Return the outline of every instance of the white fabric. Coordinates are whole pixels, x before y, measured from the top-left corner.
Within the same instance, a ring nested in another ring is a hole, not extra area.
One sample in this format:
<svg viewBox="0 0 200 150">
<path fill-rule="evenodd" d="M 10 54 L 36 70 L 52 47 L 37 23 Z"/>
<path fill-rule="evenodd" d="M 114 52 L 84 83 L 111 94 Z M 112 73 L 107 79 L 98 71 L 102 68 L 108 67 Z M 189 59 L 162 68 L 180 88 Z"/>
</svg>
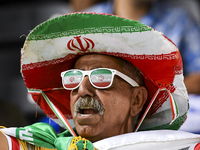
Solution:
<svg viewBox="0 0 200 150">
<path fill-rule="evenodd" d="M 10 137 L 3 133 L 5 136 L 7 140 L 8 144 L 8 150 L 12 150 L 12 142 Z"/>
<path fill-rule="evenodd" d="M 146 149 L 153 150 L 176 150 L 188 147 L 190 147 L 189 150 L 193 147 L 198 143 L 200 142 L 200 135 L 185 132 L 181 131 L 167 130 L 157 130 L 155 131 L 146 131 L 130 133 L 117 136 L 109 138 L 93 143 L 95 148 L 102 150 L 134 150 L 148 150 Z"/>
<path fill-rule="evenodd" d="M 1 130 L 8 135 L 15 137 L 16 137 L 16 127 L 9 127 L 11 128 L 7 128 L 1 129 Z"/>
<path fill-rule="evenodd" d="M 146 32 L 122 33 L 124 34 L 118 33 L 112 33 L 114 34 L 106 33 L 103 34 L 101 33 L 82 35 L 82 38 L 85 37 L 93 40 L 95 45 L 94 49 L 91 49 L 87 51 L 103 52 L 107 51 L 108 52 L 117 52 L 121 53 L 123 48 L 123 53 L 134 55 L 149 55 L 156 54 L 154 55 L 165 54 L 170 54 L 170 52 L 174 52 L 178 50 L 175 46 L 162 36 L 162 33 L 155 31 L 144 31 Z M 74 36 L 65 37 L 34 41 L 26 41 L 24 47 L 27 51 L 23 51 L 22 58 L 22 64 L 27 64 L 51 60 L 60 58 L 64 57 L 68 54 L 75 54 L 81 51 L 75 50 L 77 51 L 72 51 L 67 48 L 67 43 L 72 39 L 74 39 Z M 74 43 L 77 47 L 80 47 L 76 40 Z M 86 43 L 83 39 L 83 47 L 86 47 Z"/>
</svg>

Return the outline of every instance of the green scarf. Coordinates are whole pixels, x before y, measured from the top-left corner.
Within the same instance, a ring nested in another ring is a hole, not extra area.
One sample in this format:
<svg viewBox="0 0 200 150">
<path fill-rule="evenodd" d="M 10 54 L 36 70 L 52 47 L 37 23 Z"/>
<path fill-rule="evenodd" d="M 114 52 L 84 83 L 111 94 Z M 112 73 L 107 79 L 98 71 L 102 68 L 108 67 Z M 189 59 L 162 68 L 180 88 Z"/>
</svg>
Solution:
<svg viewBox="0 0 200 150">
<path fill-rule="evenodd" d="M 86 149 L 91 150 L 95 150 L 95 149 L 92 143 L 89 141 L 83 138 L 79 137 L 73 137 L 68 130 L 64 131 L 63 133 L 57 134 L 54 128 L 48 124 L 40 122 L 32 125 L 26 126 L 22 128 L 11 128 L 1 129 L 4 133 L 17 138 L 25 141 L 29 143 L 37 146 L 51 149 L 66 150 L 82 150 Z"/>
</svg>

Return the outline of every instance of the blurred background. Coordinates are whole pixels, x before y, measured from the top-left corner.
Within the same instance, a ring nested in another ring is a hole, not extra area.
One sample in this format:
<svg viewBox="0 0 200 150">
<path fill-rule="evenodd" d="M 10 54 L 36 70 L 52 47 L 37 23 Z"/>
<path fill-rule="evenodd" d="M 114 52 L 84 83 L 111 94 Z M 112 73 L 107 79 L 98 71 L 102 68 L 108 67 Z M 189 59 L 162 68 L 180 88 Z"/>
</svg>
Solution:
<svg viewBox="0 0 200 150">
<path fill-rule="evenodd" d="M 36 105 L 28 94 L 22 78 L 20 72 L 20 51 L 23 46 L 26 37 L 31 30 L 37 25 L 50 18 L 57 16 L 61 14 L 69 13 L 75 11 L 85 11 L 83 10 L 100 12 L 104 11 L 113 13 L 112 12 L 113 7 L 104 7 L 105 10 L 99 10 L 99 7 L 93 7 L 93 9 L 88 9 L 90 5 L 95 5 L 102 2 L 106 3 L 106 0 L 41 0 L 0 0 L 0 67 L 0 124 L 7 127 L 14 126 L 22 126 L 34 123 L 43 120 L 48 120 L 42 110 Z M 189 15 L 200 28 L 200 0 L 167 0 L 176 5 L 181 6 Z M 71 4 L 72 1 L 74 1 L 73 6 Z M 77 5 L 75 4 L 81 4 L 81 7 Z M 107 1 L 112 3 L 114 1 Z M 85 5 L 81 3 L 85 3 Z"/>
<path fill-rule="evenodd" d="M 28 93 L 20 73 L 20 52 L 26 37 L 31 30 L 37 25 L 57 14 L 62 14 L 70 12 L 67 0 L 0 0 L 0 64 L 0 124 L 7 127 L 14 126 L 22 126 L 36 122 L 45 117 L 43 111 L 35 104 L 31 98 Z"/>
</svg>

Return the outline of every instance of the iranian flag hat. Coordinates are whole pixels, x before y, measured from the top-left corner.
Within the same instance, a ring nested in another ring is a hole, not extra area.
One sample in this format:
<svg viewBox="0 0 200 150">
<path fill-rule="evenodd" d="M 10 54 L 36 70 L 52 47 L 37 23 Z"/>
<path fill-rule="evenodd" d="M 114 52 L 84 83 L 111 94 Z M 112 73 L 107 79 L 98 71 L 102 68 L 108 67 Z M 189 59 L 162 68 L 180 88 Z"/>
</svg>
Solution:
<svg viewBox="0 0 200 150">
<path fill-rule="evenodd" d="M 160 32 L 156 31 L 150 27 L 139 22 L 107 14 L 85 13 L 71 13 L 48 20 L 34 28 L 27 37 L 21 52 L 21 70 L 24 81 L 35 102 L 43 109 L 47 116 L 51 118 L 61 126 L 68 127 L 67 119 L 71 119 L 69 91 L 62 88 L 61 72 L 71 69 L 78 56 L 88 53 L 93 53 L 109 55 L 122 58 L 130 62 L 139 69 L 143 77 L 148 93 L 148 99 L 146 103 L 136 130 L 169 129 L 178 129 L 182 124 L 186 118 L 188 107 L 188 95 L 183 80 L 183 73 L 182 60 L 178 48 L 166 37 Z"/>
</svg>

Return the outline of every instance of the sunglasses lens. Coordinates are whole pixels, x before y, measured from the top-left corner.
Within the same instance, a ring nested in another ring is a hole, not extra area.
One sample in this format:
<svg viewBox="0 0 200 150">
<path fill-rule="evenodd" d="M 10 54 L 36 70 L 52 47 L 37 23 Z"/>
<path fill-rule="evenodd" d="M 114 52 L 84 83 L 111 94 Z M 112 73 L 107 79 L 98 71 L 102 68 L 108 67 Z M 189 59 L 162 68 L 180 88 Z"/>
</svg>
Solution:
<svg viewBox="0 0 200 150">
<path fill-rule="evenodd" d="M 81 81 L 82 77 L 82 73 L 80 71 L 74 70 L 73 71 L 69 71 L 64 74 L 63 79 L 63 83 L 64 87 L 68 89 L 72 89 L 77 87 Z"/>
<path fill-rule="evenodd" d="M 97 87 L 98 87 L 102 88 L 107 87 L 111 84 L 112 80 L 112 72 L 110 70 L 104 69 L 100 69 L 93 71 L 91 74 L 91 80 L 93 84 Z"/>
</svg>

